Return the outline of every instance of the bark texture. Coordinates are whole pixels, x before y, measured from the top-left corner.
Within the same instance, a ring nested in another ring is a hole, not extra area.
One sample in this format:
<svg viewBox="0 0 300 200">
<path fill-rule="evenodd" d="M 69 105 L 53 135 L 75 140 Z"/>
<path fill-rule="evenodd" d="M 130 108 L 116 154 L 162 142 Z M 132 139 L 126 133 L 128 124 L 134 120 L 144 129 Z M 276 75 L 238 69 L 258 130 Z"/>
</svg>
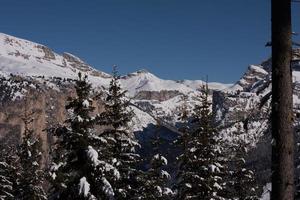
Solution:
<svg viewBox="0 0 300 200">
<path fill-rule="evenodd" d="M 292 99 L 292 85 L 291 62 L 292 47 L 291 34 L 291 0 L 272 0 L 272 78 L 272 135 L 273 139 L 272 154 L 272 187 L 271 200 L 294 200 L 294 143 Z"/>
</svg>

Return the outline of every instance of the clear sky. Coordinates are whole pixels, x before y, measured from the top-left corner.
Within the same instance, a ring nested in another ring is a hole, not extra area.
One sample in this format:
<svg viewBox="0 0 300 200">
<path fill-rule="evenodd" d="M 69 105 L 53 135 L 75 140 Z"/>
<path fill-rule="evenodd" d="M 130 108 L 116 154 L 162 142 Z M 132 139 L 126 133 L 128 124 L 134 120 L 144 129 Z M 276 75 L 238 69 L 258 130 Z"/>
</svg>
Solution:
<svg viewBox="0 0 300 200">
<path fill-rule="evenodd" d="M 244 73 L 249 64 L 258 64 L 270 56 L 270 49 L 263 47 L 270 38 L 270 0 L 1 0 L 0 11 L 0 31 L 4 33 L 34 41 L 48 46 L 57 52 L 70 52 L 80 57 L 88 63 L 105 72 L 111 72 L 111 65 L 119 65 L 119 71 L 123 74 L 144 68 L 163 78 L 170 79 L 202 79 L 208 75 L 209 81 L 234 82 Z M 300 4 L 294 4 L 293 14 L 294 22 L 294 31 L 300 31 Z"/>
</svg>

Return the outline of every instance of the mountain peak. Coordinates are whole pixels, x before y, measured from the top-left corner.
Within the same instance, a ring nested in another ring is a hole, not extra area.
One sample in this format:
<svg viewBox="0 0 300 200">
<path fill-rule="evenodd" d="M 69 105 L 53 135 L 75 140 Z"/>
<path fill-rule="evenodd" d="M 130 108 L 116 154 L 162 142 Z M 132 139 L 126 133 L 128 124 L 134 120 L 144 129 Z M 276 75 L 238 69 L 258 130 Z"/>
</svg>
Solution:
<svg viewBox="0 0 300 200">
<path fill-rule="evenodd" d="M 121 77 L 123 79 L 127 79 L 133 77 L 143 77 L 143 79 L 159 79 L 159 78 L 150 72 L 146 69 L 140 69 L 140 70 L 130 73 Z"/>
<path fill-rule="evenodd" d="M 95 69 L 91 66 L 78 57 L 72 54 L 68 53 L 64 53 L 61 55 L 55 52 L 47 46 L 16 37 L 2 33 L 0 33 L 0 71 L 4 73 L 11 74 L 15 74 L 29 76 L 40 76 L 51 77 L 53 76 L 71 78 L 76 78 L 78 71 L 85 73 L 91 76 L 106 78 L 111 76 Z"/>
<path fill-rule="evenodd" d="M 136 72 L 136 73 L 141 74 L 151 73 L 146 69 L 141 69 L 137 71 Z"/>
</svg>

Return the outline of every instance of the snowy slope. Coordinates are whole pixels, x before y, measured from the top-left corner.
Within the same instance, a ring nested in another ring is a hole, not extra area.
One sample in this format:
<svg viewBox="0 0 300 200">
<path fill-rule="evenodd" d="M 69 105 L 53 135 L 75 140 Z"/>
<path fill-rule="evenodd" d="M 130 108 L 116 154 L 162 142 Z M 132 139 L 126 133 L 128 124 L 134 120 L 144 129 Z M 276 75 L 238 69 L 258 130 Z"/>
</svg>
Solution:
<svg viewBox="0 0 300 200">
<path fill-rule="evenodd" d="M 259 81 L 267 79 L 267 77 L 269 74 L 263 67 L 262 65 L 250 65 L 245 73 L 241 78 L 240 80 L 235 83 L 232 87 L 229 87 L 225 89 L 226 91 L 230 92 L 238 90 L 243 91 L 251 91 L 251 90 L 255 83 L 259 82 Z"/>
<path fill-rule="evenodd" d="M 136 94 L 140 91 L 178 91 L 184 94 L 186 94 L 195 91 L 199 89 L 204 85 L 205 85 L 205 82 L 200 80 L 186 80 L 182 81 L 168 80 L 161 79 L 153 74 L 146 70 L 139 70 L 139 71 L 129 74 L 125 76 L 121 77 L 121 82 L 125 89 L 126 88 L 129 92 L 130 96 L 134 96 Z M 208 83 L 208 87 L 213 90 L 222 90 L 224 89 L 232 86 L 232 84 L 227 84 L 212 82 L 213 83 Z"/>
<path fill-rule="evenodd" d="M 60 55 L 54 52 L 46 46 L 32 42 L 27 40 L 21 39 L 1 33 L 0 34 L 0 71 L 5 74 L 14 74 L 24 76 L 37 76 L 71 78 L 76 78 L 79 71 L 83 72 L 91 77 L 92 82 L 97 81 L 107 83 L 107 79 L 111 76 L 107 74 L 96 70 L 77 57 L 69 53 L 64 53 Z"/>
<path fill-rule="evenodd" d="M 133 106 L 131 106 L 131 108 L 134 113 L 135 114 L 133 119 L 131 123 L 132 128 L 133 126 L 133 131 L 143 131 L 144 128 L 148 128 L 146 127 L 150 124 L 156 125 L 157 124 L 156 120 L 147 113 L 142 111 L 139 109 Z"/>
<path fill-rule="evenodd" d="M 193 91 L 193 89 L 185 85 L 172 80 L 165 80 L 161 79 L 149 72 L 145 70 L 142 70 L 129 74 L 126 76 L 121 77 L 121 82 L 125 89 L 126 88 L 129 92 L 130 96 L 134 96 L 137 92 L 142 91 L 157 91 L 168 90 L 166 91 L 175 90 L 185 93 L 188 92 Z"/>
<path fill-rule="evenodd" d="M 189 93 L 183 94 L 187 96 L 186 102 L 183 98 L 183 96 L 184 95 L 180 94 L 172 98 L 168 99 L 164 101 L 150 100 L 143 100 L 133 99 L 132 102 L 140 108 L 140 109 L 145 111 L 158 119 L 162 120 L 167 123 L 173 126 L 175 126 L 178 121 L 178 117 L 182 105 L 186 103 L 187 109 L 191 111 L 195 105 L 199 103 L 199 98 L 197 97 L 201 94 L 200 93 L 199 91 L 194 91 Z M 209 100 L 211 100 L 211 96 L 210 95 Z"/>
<path fill-rule="evenodd" d="M 197 80 L 182 80 L 184 81 L 179 81 L 183 84 L 189 87 L 194 89 L 195 90 L 199 89 L 200 88 L 207 83 L 203 82 L 205 81 Z M 226 84 L 215 82 L 209 82 L 208 85 L 209 89 L 216 90 L 223 90 L 225 89 L 234 86 L 231 84 Z"/>
</svg>

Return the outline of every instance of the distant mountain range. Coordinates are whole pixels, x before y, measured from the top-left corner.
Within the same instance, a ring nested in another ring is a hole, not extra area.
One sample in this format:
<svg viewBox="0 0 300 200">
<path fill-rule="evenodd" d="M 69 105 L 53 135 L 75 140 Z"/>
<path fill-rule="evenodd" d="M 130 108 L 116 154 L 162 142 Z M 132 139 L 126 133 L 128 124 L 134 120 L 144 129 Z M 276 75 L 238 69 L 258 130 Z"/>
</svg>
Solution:
<svg viewBox="0 0 300 200">
<path fill-rule="evenodd" d="M 38 76 L 53 77 L 76 78 L 79 71 L 89 75 L 91 82 L 96 85 L 102 85 L 107 86 L 110 78 L 110 75 L 97 69 L 83 61 L 79 58 L 69 53 L 65 53 L 59 54 L 50 49 L 49 47 L 26 40 L 0 33 L 0 71 L 4 74 L 17 74 L 23 76 Z M 180 81 L 164 80 L 157 77 L 146 70 L 140 70 L 122 77 L 122 83 L 124 88 L 128 90 L 130 95 L 133 95 L 139 91 L 147 91 L 176 90 L 186 92 L 195 90 L 199 88 L 199 86 L 203 84 L 203 81 L 197 80 L 193 81 L 189 80 Z M 209 83 L 210 88 L 220 90 L 232 86 L 231 84 L 213 83 Z"/>
</svg>

